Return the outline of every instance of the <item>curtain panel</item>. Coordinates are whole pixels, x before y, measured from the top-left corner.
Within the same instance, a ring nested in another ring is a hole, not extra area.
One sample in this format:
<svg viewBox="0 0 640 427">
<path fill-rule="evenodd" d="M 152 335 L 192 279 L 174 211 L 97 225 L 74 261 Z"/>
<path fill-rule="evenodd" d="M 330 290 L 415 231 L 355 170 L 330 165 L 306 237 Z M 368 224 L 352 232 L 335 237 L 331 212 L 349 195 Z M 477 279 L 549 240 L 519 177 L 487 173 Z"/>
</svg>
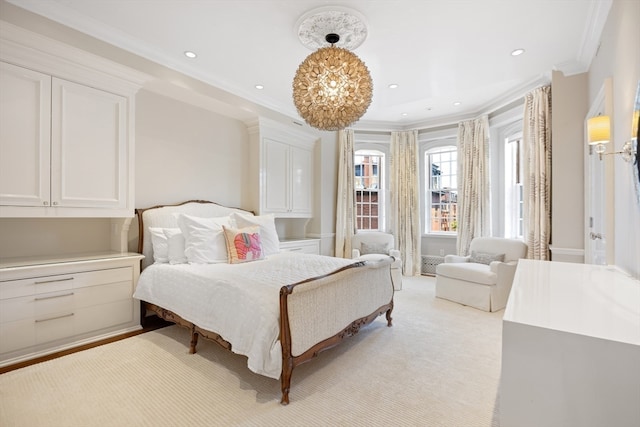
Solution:
<svg viewBox="0 0 640 427">
<path fill-rule="evenodd" d="M 396 239 L 396 243 L 401 254 L 403 275 L 419 275 L 421 271 L 421 241 L 422 233 L 420 223 L 420 202 L 418 132 L 414 131 L 392 132 L 391 139 L 390 173 L 391 207 L 391 217 L 392 231 Z"/>
<path fill-rule="evenodd" d="M 464 121 L 459 123 L 457 140 L 458 148 L 458 222 L 457 251 L 460 256 L 467 256 L 472 238 L 491 235 L 490 224 L 491 213 L 490 208 L 489 140 L 488 118 L 486 115 L 472 120 Z"/>
<path fill-rule="evenodd" d="M 524 158 L 524 213 L 523 217 L 525 240 L 528 246 L 528 259 L 548 260 L 551 229 L 551 86 L 545 86 L 534 90 L 525 96 L 523 132 Z"/>
<path fill-rule="evenodd" d="M 335 257 L 351 258 L 351 240 L 356 230 L 355 200 L 354 159 L 354 133 L 352 129 L 346 129 L 338 132 L 339 153 L 338 170 L 338 183 L 337 192 L 336 217 Z"/>
</svg>

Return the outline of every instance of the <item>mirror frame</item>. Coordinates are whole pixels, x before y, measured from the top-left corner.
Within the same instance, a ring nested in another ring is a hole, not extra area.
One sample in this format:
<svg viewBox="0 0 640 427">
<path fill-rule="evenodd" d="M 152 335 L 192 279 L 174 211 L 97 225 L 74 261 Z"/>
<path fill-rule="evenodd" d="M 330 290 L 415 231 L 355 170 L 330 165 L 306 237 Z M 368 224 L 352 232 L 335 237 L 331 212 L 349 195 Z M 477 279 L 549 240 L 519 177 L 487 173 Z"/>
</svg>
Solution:
<svg viewBox="0 0 640 427">
<path fill-rule="evenodd" d="M 638 142 L 640 139 L 640 81 L 639 79 L 637 87 L 636 95 L 634 103 L 631 123 L 632 129 L 631 147 L 634 153 L 632 163 L 634 184 L 637 202 L 640 206 L 640 153 L 638 149 Z"/>
</svg>

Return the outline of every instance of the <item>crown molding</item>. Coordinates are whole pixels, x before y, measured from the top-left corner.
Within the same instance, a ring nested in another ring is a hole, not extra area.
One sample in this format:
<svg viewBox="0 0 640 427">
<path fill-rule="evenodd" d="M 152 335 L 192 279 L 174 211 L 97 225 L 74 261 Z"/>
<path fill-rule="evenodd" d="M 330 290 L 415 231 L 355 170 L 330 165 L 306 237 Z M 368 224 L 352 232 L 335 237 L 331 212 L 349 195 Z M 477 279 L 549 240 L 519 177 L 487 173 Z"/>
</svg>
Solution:
<svg viewBox="0 0 640 427">
<path fill-rule="evenodd" d="M 610 10 L 612 6 L 613 0 L 603 0 L 599 1 L 590 2 L 588 12 L 587 23 L 584 28 L 580 47 L 577 55 L 575 61 L 568 61 L 557 65 L 555 69 L 563 72 L 564 76 L 569 76 L 586 72 L 589 70 L 591 63 L 597 52 L 600 45 L 602 32 L 604 28 Z"/>
<path fill-rule="evenodd" d="M 62 78 L 81 82 L 88 85 L 122 94 L 131 95 L 141 88 L 152 77 L 147 74 L 122 65 L 104 58 L 30 31 L 5 21 L 0 21 L 0 51 L 2 59 L 13 64 L 29 68 L 36 68 L 40 71 Z"/>
</svg>

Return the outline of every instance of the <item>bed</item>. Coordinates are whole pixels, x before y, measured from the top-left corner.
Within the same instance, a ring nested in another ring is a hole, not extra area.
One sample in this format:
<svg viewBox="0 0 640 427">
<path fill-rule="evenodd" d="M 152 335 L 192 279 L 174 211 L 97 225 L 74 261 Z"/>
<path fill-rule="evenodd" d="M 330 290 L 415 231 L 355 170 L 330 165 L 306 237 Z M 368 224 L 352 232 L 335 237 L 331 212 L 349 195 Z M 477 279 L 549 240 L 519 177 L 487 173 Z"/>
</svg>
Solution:
<svg viewBox="0 0 640 427">
<path fill-rule="evenodd" d="M 280 251 L 273 215 L 257 216 L 247 211 L 200 200 L 191 200 L 177 205 L 164 205 L 135 210 L 138 220 L 138 251 L 144 255 L 142 271 L 133 296 L 142 302 L 143 315 L 155 314 L 161 318 L 188 328 L 191 332 L 190 353 L 195 353 L 199 337 L 211 340 L 228 350 L 247 356 L 247 367 L 254 373 L 281 380 L 281 404 L 288 404 L 292 373 L 295 367 L 312 359 L 321 352 L 338 344 L 384 313 L 388 326 L 392 326 L 393 288 L 390 269 L 393 258 L 385 257 L 373 262 Z"/>
</svg>

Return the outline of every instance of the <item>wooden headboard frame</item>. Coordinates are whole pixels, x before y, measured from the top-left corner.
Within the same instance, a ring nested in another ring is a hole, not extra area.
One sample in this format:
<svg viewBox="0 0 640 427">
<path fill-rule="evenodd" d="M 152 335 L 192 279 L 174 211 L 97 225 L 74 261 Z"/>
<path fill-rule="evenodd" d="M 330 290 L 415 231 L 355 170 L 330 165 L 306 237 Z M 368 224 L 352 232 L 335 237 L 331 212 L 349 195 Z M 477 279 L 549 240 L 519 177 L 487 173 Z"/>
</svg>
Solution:
<svg viewBox="0 0 640 427">
<path fill-rule="evenodd" d="M 228 209 L 229 213 L 236 211 L 245 212 L 253 215 L 255 212 L 239 208 L 226 206 L 215 202 L 204 200 L 189 200 L 176 204 L 158 205 L 147 208 L 139 208 L 135 210 L 137 216 L 138 226 L 138 239 L 137 252 L 142 254 L 145 253 L 144 241 L 145 233 L 144 213 L 148 211 L 165 208 L 176 208 L 190 204 L 209 204 L 218 206 L 222 209 Z M 153 260 L 143 260 L 143 266 L 153 263 Z"/>
</svg>

